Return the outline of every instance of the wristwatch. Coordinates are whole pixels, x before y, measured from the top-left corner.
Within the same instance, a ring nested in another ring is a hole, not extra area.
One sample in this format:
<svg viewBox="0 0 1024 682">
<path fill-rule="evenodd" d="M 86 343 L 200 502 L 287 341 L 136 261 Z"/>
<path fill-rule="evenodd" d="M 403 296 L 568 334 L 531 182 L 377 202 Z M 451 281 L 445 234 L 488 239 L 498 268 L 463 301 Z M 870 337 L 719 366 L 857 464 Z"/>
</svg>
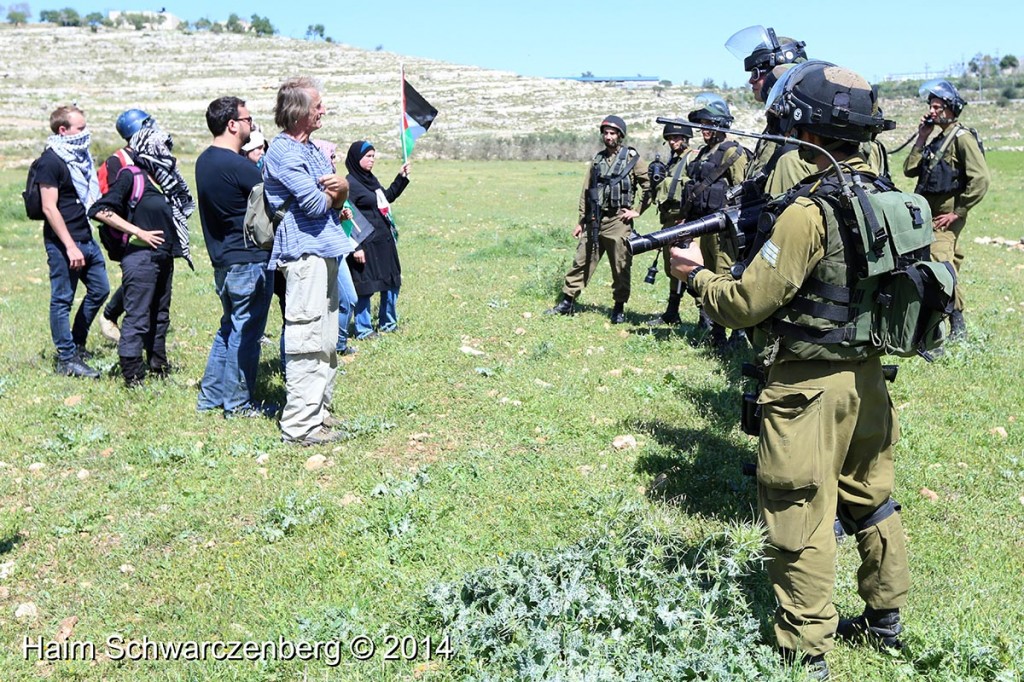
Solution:
<svg viewBox="0 0 1024 682">
<path fill-rule="evenodd" d="M 687 290 L 692 296 L 697 297 L 698 293 L 695 288 L 694 284 L 696 275 L 701 271 L 705 269 L 704 266 L 695 266 L 690 272 L 687 277 L 686 286 L 687 286 Z"/>
</svg>

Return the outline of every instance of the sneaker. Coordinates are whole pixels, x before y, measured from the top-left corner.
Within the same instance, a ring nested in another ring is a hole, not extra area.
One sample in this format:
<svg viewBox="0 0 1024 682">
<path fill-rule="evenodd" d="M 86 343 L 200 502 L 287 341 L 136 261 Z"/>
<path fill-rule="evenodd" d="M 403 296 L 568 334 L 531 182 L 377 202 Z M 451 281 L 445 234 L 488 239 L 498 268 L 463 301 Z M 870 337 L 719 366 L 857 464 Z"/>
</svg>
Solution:
<svg viewBox="0 0 1024 682">
<path fill-rule="evenodd" d="M 114 343 L 117 343 L 120 339 L 120 333 L 119 328 L 115 321 L 109 319 L 105 315 L 101 314 L 99 318 L 100 331 L 103 336 Z"/>
<path fill-rule="evenodd" d="M 100 373 L 89 365 L 80 357 L 77 355 L 66 361 L 58 361 L 56 367 L 56 373 L 63 376 L 70 376 L 82 378 L 89 378 L 96 379 L 100 377 Z"/>
<path fill-rule="evenodd" d="M 259 418 L 274 418 L 280 409 L 276 404 L 270 403 L 251 403 L 230 411 L 224 411 L 224 419 L 236 419 L 240 418 L 244 419 Z"/>
<path fill-rule="evenodd" d="M 377 340 L 380 336 L 377 331 L 372 331 L 362 336 L 358 336 L 356 340 Z"/>
<path fill-rule="evenodd" d="M 329 412 L 324 417 L 322 425 L 327 428 L 332 429 L 339 427 L 343 422 Z"/>
<path fill-rule="evenodd" d="M 867 607 L 862 615 L 849 619 L 840 619 L 836 633 L 836 638 L 845 641 L 855 643 L 868 643 L 878 648 L 886 648 L 898 650 L 902 649 L 904 645 L 900 637 L 903 630 L 900 620 L 899 609 L 887 609 L 877 610 Z"/>
<path fill-rule="evenodd" d="M 358 351 L 357 347 L 349 345 L 345 347 L 335 349 L 337 354 L 343 356 L 348 356 L 355 355 Z"/>
<path fill-rule="evenodd" d="M 287 443 L 293 443 L 305 446 L 323 445 L 340 440 L 346 437 L 346 433 L 339 431 L 333 431 L 325 426 L 322 426 L 304 437 L 299 439 L 293 439 L 282 434 L 282 440 Z"/>
</svg>

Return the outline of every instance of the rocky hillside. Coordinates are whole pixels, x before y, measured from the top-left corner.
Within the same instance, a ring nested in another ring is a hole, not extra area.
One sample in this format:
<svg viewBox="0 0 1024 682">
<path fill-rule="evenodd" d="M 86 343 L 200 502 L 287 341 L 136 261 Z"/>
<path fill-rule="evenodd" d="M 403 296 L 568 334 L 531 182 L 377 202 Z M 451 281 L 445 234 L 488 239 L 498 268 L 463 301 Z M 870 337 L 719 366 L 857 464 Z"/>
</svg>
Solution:
<svg viewBox="0 0 1024 682">
<path fill-rule="evenodd" d="M 419 143 L 418 156 L 487 156 L 488 143 L 528 136 L 556 141 L 562 138 L 585 140 L 588 150 L 596 122 L 607 113 L 618 113 L 629 123 L 632 143 L 640 147 L 653 145 L 661 128 L 654 123 L 656 116 L 684 114 L 692 106 L 697 87 L 627 89 L 562 80 L 522 77 L 514 74 L 353 48 L 345 45 L 229 34 L 160 32 L 32 26 L 17 28 L 2 26 L 0 66 L 4 95 L 0 102 L 0 167 L 23 166 L 36 155 L 47 132 L 47 115 L 58 104 L 75 101 L 87 112 L 99 155 L 118 146 L 112 123 L 121 110 L 135 106 L 153 113 L 174 136 L 184 154 L 198 153 L 208 139 L 203 113 L 208 102 L 221 94 L 236 94 L 246 99 L 257 120 L 274 133 L 271 110 L 277 85 L 286 75 L 312 75 L 323 82 L 329 113 L 322 137 L 344 144 L 361 137 L 373 140 L 384 155 L 398 153 L 399 65 L 404 62 L 408 78 L 441 113 L 429 135 Z M 970 113 L 991 148 L 1019 146 L 1021 106 L 1004 109 L 980 106 Z M 745 90 L 727 92 L 737 117 L 736 127 L 759 130 L 760 113 Z M 887 112 L 901 120 L 900 133 L 890 133 L 887 142 L 895 145 L 908 134 L 921 106 L 910 100 L 885 103 Z M 721 59 L 733 59 L 723 50 Z"/>
</svg>

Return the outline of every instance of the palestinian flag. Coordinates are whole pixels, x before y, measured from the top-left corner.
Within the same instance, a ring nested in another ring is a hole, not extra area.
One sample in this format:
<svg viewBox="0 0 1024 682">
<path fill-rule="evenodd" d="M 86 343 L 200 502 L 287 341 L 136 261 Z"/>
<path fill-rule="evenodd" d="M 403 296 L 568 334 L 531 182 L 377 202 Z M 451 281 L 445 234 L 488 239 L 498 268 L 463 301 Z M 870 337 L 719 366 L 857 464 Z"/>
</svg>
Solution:
<svg viewBox="0 0 1024 682">
<path fill-rule="evenodd" d="M 405 79 L 403 69 L 402 74 L 402 138 L 403 158 L 408 159 L 412 152 L 416 140 L 427 132 L 438 113 Z"/>
<path fill-rule="evenodd" d="M 373 226 L 367 218 L 347 199 L 344 203 L 344 208 L 348 208 L 352 212 L 353 218 L 350 220 L 342 220 L 342 226 L 347 235 L 352 238 L 356 244 L 361 244 L 374 230 Z"/>
</svg>

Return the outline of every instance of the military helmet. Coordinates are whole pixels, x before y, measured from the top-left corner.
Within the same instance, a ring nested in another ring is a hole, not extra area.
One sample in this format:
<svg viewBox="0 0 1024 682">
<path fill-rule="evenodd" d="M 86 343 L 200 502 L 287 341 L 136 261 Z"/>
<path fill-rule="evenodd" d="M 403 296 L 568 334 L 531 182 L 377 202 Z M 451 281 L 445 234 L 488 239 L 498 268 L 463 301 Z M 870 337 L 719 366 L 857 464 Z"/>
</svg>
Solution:
<svg viewBox="0 0 1024 682">
<path fill-rule="evenodd" d="M 693 128 L 680 122 L 671 122 L 665 124 L 663 130 L 663 139 L 666 139 L 671 136 L 681 136 L 688 139 L 693 137 Z"/>
<path fill-rule="evenodd" d="M 617 130 L 621 133 L 622 137 L 626 137 L 627 127 L 623 119 L 618 116 L 610 115 L 604 118 L 599 127 L 600 130 L 606 127 L 610 127 Z"/>
<path fill-rule="evenodd" d="M 759 101 L 765 102 L 771 90 L 780 77 L 787 71 L 795 66 L 794 64 L 786 64 L 777 66 L 767 73 L 763 81 L 759 95 Z"/>
<path fill-rule="evenodd" d="M 116 131 L 126 142 L 130 140 L 133 135 L 148 124 L 152 122 L 152 117 L 147 113 L 139 109 L 129 109 L 120 114 L 117 119 L 115 125 Z"/>
<path fill-rule="evenodd" d="M 735 56 L 743 61 L 745 71 L 750 71 L 756 68 L 767 71 L 781 64 L 798 63 L 808 58 L 804 49 L 806 43 L 785 36 L 777 37 L 774 29 L 756 25 L 734 33 L 724 45 Z"/>
<path fill-rule="evenodd" d="M 895 122 L 884 118 L 878 108 L 876 92 L 864 78 L 852 71 L 827 62 L 814 60 L 799 64 L 782 74 L 767 97 L 765 110 L 778 117 L 781 134 L 787 134 L 799 127 L 826 138 L 855 142 L 868 141 L 874 134 L 895 128 Z"/>
<path fill-rule="evenodd" d="M 926 98 L 930 101 L 933 97 L 941 100 L 947 106 L 951 109 L 955 117 L 958 117 L 961 112 L 968 102 L 960 95 L 958 91 L 949 81 L 942 79 L 933 79 L 923 83 L 919 90 L 919 95 Z"/>
<path fill-rule="evenodd" d="M 690 112 L 687 119 L 693 123 L 703 123 L 722 128 L 728 128 L 734 120 L 727 103 L 717 94 L 706 92 L 698 95 L 695 101 L 696 109 Z"/>
</svg>

